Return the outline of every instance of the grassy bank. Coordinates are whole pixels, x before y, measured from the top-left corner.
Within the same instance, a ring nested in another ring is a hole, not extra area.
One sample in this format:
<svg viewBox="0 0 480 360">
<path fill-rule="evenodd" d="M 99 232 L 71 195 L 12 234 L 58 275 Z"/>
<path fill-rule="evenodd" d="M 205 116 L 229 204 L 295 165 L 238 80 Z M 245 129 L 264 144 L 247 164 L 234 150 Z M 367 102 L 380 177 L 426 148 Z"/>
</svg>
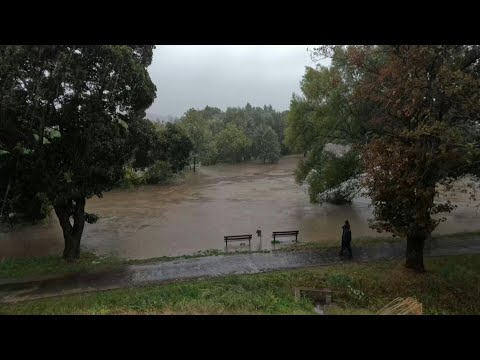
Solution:
<svg viewBox="0 0 480 360">
<path fill-rule="evenodd" d="M 100 257 L 88 252 L 82 252 L 79 260 L 72 263 L 66 263 L 60 255 L 54 255 L 42 257 L 23 258 L 13 259 L 6 259 L 0 260 L 0 279 L 18 279 L 28 277 L 41 277 L 54 274 L 59 275 L 111 268 L 122 264 L 124 260 L 114 257 Z"/>
<path fill-rule="evenodd" d="M 223 250 L 211 249 L 212 250 L 199 251 L 194 254 L 174 257 L 161 257 L 138 260 L 130 260 L 111 256 L 107 257 L 97 256 L 91 253 L 86 252 L 82 252 L 81 257 L 77 262 L 71 263 L 67 263 L 62 259 L 60 255 L 32 258 L 6 259 L 0 259 L 0 283 L 2 279 L 17 279 L 35 277 L 41 277 L 53 275 L 58 276 L 74 273 L 80 273 L 90 271 L 97 271 L 109 269 L 120 266 L 127 265 L 142 264 L 200 257 L 206 256 L 233 255 L 245 253 L 270 252 L 268 250 L 255 252 L 239 251 L 225 253 Z M 322 242 L 302 242 L 295 244 L 282 244 L 276 247 L 276 251 L 307 251 L 311 250 L 320 251 L 331 251 L 339 246 L 338 241 L 326 241 Z M 381 242 L 397 242 L 402 240 L 398 238 L 388 237 L 383 238 L 373 237 L 359 237 L 354 239 L 353 246 L 366 246 Z M 471 239 L 480 237 L 480 232 L 470 232 L 436 236 L 433 239 L 453 241 Z"/>
<path fill-rule="evenodd" d="M 296 301 L 293 294 L 294 287 L 300 286 L 321 288 L 326 287 L 333 289 L 333 301 L 340 306 L 331 310 L 332 314 L 370 314 L 374 313 L 394 298 L 413 296 L 422 303 L 426 314 L 480 314 L 480 255 L 460 255 L 426 259 L 426 265 L 429 272 L 423 275 L 416 275 L 405 269 L 402 261 L 388 261 L 365 264 L 351 263 L 306 269 L 253 275 L 231 276 L 213 279 L 130 289 L 126 289 L 66 296 L 7 305 L 0 305 L 0 314 L 314 314 L 312 304 L 306 300 Z"/>
</svg>

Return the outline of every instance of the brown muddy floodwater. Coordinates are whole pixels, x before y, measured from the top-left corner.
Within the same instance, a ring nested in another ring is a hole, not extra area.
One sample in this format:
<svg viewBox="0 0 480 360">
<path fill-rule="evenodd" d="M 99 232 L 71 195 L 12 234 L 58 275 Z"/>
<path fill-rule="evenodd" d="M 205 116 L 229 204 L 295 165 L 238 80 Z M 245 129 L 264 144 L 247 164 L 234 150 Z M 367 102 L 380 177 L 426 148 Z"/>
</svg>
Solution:
<svg viewBox="0 0 480 360">
<path fill-rule="evenodd" d="M 114 255 L 138 259 L 154 257 L 183 255 L 209 249 L 225 249 L 223 235 L 253 234 L 251 251 L 271 249 L 271 231 L 300 230 L 299 242 L 319 242 L 340 238 L 343 222 L 348 218 L 352 228 L 353 239 L 360 236 L 386 236 L 368 228 L 367 219 L 371 217 L 368 199 L 359 197 L 350 205 L 311 205 L 309 201 L 306 187 L 300 187 L 294 182 L 293 173 L 299 156 L 287 156 L 274 165 L 251 162 L 234 165 L 224 164 L 200 168 L 196 174 L 188 172 L 184 180 L 178 185 L 145 186 L 129 190 L 115 190 L 104 194 L 102 199 L 94 198 L 87 200 L 87 211 L 100 214 L 101 218 L 97 224 L 86 224 L 82 242 L 83 249 L 103 255 Z M 61 229 L 56 218 L 52 218 L 47 224 L 18 228 L 6 233 L 0 233 L 0 258 L 39 256 L 60 253 L 64 247 Z M 453 213 L 446 216 L 448 220 L 437 228 L 436 233 L 449 233 L 480 230 L 480 213 L 473 202 L 469 202 L 465 194 L 457 195 L 451 201 L 460 206 Z M 243 246 L 238 242 L 227 245 L 229 250 L 242 250 L 248 248 L 248 242 Z M 256 229 L 262 229 L 262 240 L 256 236 Z"/>
</svg>

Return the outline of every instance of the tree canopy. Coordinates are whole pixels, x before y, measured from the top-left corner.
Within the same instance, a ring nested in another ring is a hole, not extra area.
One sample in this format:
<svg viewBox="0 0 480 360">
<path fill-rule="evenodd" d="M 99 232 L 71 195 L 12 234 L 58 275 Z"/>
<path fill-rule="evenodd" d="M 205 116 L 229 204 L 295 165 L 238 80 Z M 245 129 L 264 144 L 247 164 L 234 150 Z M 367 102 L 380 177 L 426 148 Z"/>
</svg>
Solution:
<svg viewBox="0 0 480 360">
<path fill-rule="evenodd" d="M 257 128 L 254 133 L 252 146 L 253 150 L 253 155 L 257 158 L 261 159 L 264 162 L 268 161 L 273 163 L 279 160 L 280 154 L 280 145 L 278 141 L 278 137 L 274 130 L 269 126 L 263 124 Z"/>
<path fill-rule="evenodd" d="M 191 109 L 184 114 L 179 123 L 186 131 L 194 146 L 192 157 L 194 165 L 198 159 L 203 165 L 211 165 L 219 161 L 238 161 L 259 158 L 270 161 L 276 161 L 280 155 L 288 154 L 290 150 L 284 142 L 287 112 L 277 112 L 270 106 L 254 107 L 247 103 L 246 107 L 230 107 L 223 111 L 217 108 L 207 106 L 202 110 Z M 245 135 L 247 140 L 244 146 L 236 147 L 240 153 L 233 155 L 222 151 L 232 151 L 232 147 L 222 142 L 227 134 L 233 129 L 238 130 Z M 259 155 L 259 134 L 265 132 L 266 127 L 272 129 L 264 134 L 269 138 L 268 142 L 270 151 L 266 158 Z M 277 135 L 275 140 L 273 135 Z M 223 132 L 228 128 L 227 132 Z M 219 140 L 221 143 L 219 148 Z"/>
<path fill-rule="evenodd" d="M 129 136 L 155 98 L 156 89 L 146 69 L 152 60 L 153 46 L 134 45 L 94 46 L 60 45 L 42 46 L 0 46 L 0 147 L 2 154 L 1 168 L 8 170 L 2 178 L 3 183 L 13 198 L 41 197 L 47 199 L 53 207 L 62 227 L 65 240 L 64 257 L 68 260 L 79 258 L 80 241 L 85 221 L 96 219 L 84 212 L 86 199 L 110 189 L 123 177 L 125 165 L 131 157 L 129 150 Z"/>
<path fill-rule="evenodd" d="M 232 124 L 228 124 L 226 128 L 221 131 L 216 137 L 216 142 L 218 151 L 224 159 L 232 162 L 233 163 L 240 161 L 244 152 L 251 145 L 243 130 Z"/>
<path fill-rule="evenodd" d="M 190 108 L 180 120 L 180 125 L 185 131 L 193 146 L 192 150 L 192 154 L 194 165 L 194 172 L 197 159 L 198 157 L 209 158 L 209 155 L 212 151 L 212 144 L 213 138 L 212 133 L 209 127 L 207 115 L 200 111 Z"/>
<path fill-rule="evenodd" d="M 419 271 L 424 271 L 423 258 L 424 241 L 443 219 L 434 215 L 454 210 L 451 202 L 440 203 L 436 197 L 439 185 L 450 186 L 455 180 L 468 174 L 479 176 L 479 145 L 480 83 L 479 74 L 480 48 L 476 46 L 326 46 L 315 49 L 314 57 L 329 56 L 333 60 L 330 68 L 308 69 L 301 84 L 304 97 L 293 97 L 288 121 L 287 141 L 291 146 L 310 154 L 297 170 L 297 180 L 308 181 L 313 202 L 324 191 L 334 189 L 348 178 L 355 179 L 364 174 L 362 183 L 372 201 L 374 218 L 369 225 L 380 231 L 388 231 L 407 238 L 407 266 Z M 327 143 L 348 144 L 358 157 L 348 155 L 343 162 L 336 157 L 326 157 L 324 151 Z M 354 185 L 343 197 L 349 197 L 355 190 Z"/>
<path fill-rule="evenodd" d="M 296 151 L 304 153 L 305 159 L 300 161 L 296 174 L 296 180 L 299 184 L 308 183 L 310 200 L 315 203 L 321 202 L 348 203 L 359 190 L 359 182 L 358 153 L 353 145 L 362 142 L 368 133 L 368 128 L 364 120 L 368 118 L 368 109 L 361 103 L 353 101 L 351 94 L 356 83 L 354 74 L 345 61 L 343 52 L 345 48 L 339 47 L 332 56 L 332 63 L 330 67 L 320 65 L 315 68 L 307 67 L 305 74 L 301 82 L 301 89 L 304 96 L 293 95 L 287 119 L 286 144 Z M 330 144 L 342 145 L 348 150 L 337 154 L 327 149 Z"/>
</svg>

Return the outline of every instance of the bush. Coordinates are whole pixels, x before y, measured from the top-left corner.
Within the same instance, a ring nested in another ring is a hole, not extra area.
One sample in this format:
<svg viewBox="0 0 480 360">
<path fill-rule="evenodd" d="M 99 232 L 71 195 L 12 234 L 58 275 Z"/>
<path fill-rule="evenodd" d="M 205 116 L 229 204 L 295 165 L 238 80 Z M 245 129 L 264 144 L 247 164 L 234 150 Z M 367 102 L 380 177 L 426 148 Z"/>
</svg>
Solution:
<svg viewBox="0 0 480 360">
<path fill-rule="evenodd" d="M 280 157 L 279 153 L 275 151 L 270 151 L 265 154 L 264 161 L 265 162 L 267 161 L 273 163 L 277 163 Z"/>
<path fill-rule="evenodd" d="M 300 184 L 307 183 L 310 200 L 313 203 L 322 203 L 326 202 L 334 204 L 341 204 L 350 203 L 360 188 L 360 183 L 358 179 L 358 166 L 359 156 L 353 149 L 342 155 L 337 155 L 323 149 L 321 153 L 315 152 L 310 153 L 306 159 L 301 160 L 295 171 L 295 176 L 296 182 Z"/>
<path fill-rule="evenodd" d="M 173 175 L 170 164 L 165 161 L 157 161 L 146 171 L 145 178 L 146 183 L 151 184 L 156 184 L 161 183 L 172 177 Z"/>
<path fill-rule="evenodd" d="M 12 190 L 9 194 L 14 194 L 10 200 L 6 204 L 3 214 L 4 218 L 0 220 L 7 221 L 12 225 L 18 223 L 30 222 L 34 225 L 37 221 L 41 221 L 51 216 L 53 208 L 50 203 L 45 193 L 37 193 L 33 194 L 26 190 L 22 193 L 18 191 Z"/>
<path fill-rule="evenodd" d="M 125 172 L 124 178 L 122 182 L 124 184 L 122 185 L 131 186 L 137 186 L 141 185 L 145 183 L 145 179 L 143 175 L 136 171 L 131 168 L 127 168 Z"/>
</svg>

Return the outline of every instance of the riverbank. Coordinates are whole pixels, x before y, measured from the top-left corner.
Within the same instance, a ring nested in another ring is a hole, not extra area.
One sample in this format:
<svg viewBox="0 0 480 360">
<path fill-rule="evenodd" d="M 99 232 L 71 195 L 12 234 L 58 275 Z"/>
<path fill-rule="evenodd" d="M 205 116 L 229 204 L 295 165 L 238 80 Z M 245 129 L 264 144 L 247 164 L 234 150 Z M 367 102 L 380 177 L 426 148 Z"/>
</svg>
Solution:
<svg viewBox="0 0 480 360">
<path fill-rule="evenodd" d="M 414 297 L 422 303 L 425 314 L 480 314 L 480 255 L 454 255 L 425 259 L 428 274 L 416 275 L 403 267 L 403 260 L 379 261 L 368 263 L 344 263 L 312 268 L 250 275 L 235 275 L 212 279 L 153 286 L 71 295 L 11 304 L 0 304 L 0 314 L 315 314 L 312 303 L 305 299 L 296 301 L 293 288 L 298 287 L 332 288 L 333 292 L 333 301 L 337 306 L 331 310 L 330 314 L 373 314 L 395 297 Z"/>
<path fill-rule="evenodd" d="M 69 274 L 78 274 L 109 270 L 129 265 L 153 264 L 160 262 L 211 256 L 233 255 L 259 253 L 270 253 L 270 251 L 237 251 L 227 252 L 216 249 L 201 251 L 188 255 L 173 257 L 160 257 L 138 260 L 133 260 L 110 256 L 98 256 L 86 251 L 82 252 L 80 259 L 73 263 L 65 263 L 60 254 L 51 256 L 0 260 L 0 284 L 7 282 L 20 282 L 37 280 L 45 278 L 58 277 Z M 314 242 L 301 242 L 294 244 L 283 243 L 275 248 L 274 252 L 312 251 L 331 253 L 338 249 L 339 243 L 331 241 L 322 243 Z M 480 231 L 475 232 L 469 232 L 434 236 L 432 244 L 426 244 L 426 250 L 440 241 L 448 241 L 452 243 L 480 239 Z M 405 240 L 397 238 L 388 238 L 363 237 L 354 239 L 353 247 L 366 246 L 377 244 L 398 244 Z"/>
<path fill-rule="evenodd" d="M 66 275 L 48 275 L 43 278 L 25 279 L 4 279 L 0 284 L 0 303 L 14 303 L 55 297 L 68 294 L 76 294 L 156 285 L 233 275 L 251 274 L 335 265 L 341 263 L 338 257 L 338 247 L 305 250 L 301 243 L 298 248 L 290 246 L 285 247 L 280 251 L 274 251 L 267 253 L 250 253 L 209 256 L 195 255 L 190 258 L 179 258 L 170 261 L 136 260 L 134 264 L 127 264 L 132 261 L 108 259 L 97 268 L 78 273 L 72 272 Z M 464 235 L 464 238 L 435 238 L 425 251 L 425 258 L 451 255 L 480 255 L 480 244 L 479 237 L 474 235 L 470 236 Z M 405 244 L 401 241 L 379 242 L 354 246 L 354 263 L 371 263 L 384 260 L 404 260 Z M 84 261 L 76 266 L 87 266 Z M 66 264 L 66 269 L 70 265 L 76 264 Z"/>
</svg>

